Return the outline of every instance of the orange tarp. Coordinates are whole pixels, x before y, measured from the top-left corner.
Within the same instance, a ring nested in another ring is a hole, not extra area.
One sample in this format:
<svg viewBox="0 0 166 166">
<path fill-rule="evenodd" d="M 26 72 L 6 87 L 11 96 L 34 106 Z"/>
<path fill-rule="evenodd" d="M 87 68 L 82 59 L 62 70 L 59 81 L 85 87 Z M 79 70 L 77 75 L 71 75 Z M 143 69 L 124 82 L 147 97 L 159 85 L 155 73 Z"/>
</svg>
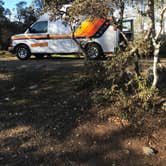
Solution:
<svg viewBox="0 0 166 166">
<path fill-rule="evenodd" d="M 82 22 L 82 24 L 78 28 L 75 33 L 75 36 L 78 37 L 92 37 L 94 34 L 95 36 L 95 34 L 104 23 L 106 20 L 107 19 L 96 18 L 93 20 L 86 20 Z"/>
</svg>

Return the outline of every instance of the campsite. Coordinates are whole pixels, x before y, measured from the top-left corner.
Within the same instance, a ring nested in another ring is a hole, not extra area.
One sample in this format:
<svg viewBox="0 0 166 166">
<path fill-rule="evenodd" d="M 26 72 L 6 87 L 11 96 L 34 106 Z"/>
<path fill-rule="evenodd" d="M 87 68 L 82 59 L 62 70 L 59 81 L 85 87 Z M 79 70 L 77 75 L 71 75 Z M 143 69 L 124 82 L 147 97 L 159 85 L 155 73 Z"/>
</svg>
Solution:
<svg viewBox="0 0 166 166">
<path fill-rule="evenodd" d="M 12 7 L 8 0 L 0 1 L 0 45 L 0 146 L 0 166 L 125 166 L 165 166 L 166 160 L 166 59 L 165 23 L 166 2 L 150 0 L 142 1 L 119 1 L 83 0 L 66 1 L 52 0 L 48 1 L 36 0 L 32 1 L 28 0 L 14 3 Z M 46 18 L 45 11 L 49 11 L 51 19 Z M 11 13 L 6 9 L 16 7 Z M 145 9 L 151 9 L 149 14 Z M 115 15 L 119 16 L 117 21 Z"/>
</svg>

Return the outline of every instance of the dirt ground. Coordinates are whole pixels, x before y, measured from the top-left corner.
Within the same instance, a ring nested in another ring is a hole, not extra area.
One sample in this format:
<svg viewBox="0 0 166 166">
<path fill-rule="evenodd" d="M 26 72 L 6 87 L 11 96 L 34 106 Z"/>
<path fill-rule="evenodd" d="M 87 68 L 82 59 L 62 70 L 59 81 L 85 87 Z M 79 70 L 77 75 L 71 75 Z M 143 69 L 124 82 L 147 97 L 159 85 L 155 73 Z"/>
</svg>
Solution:
<svg viewBox="0 0 166 166">
<path fill-rule="evenodd" d="M 27 61 L 20 61 L 11 56 L 0 55 L 0 145 L 0 165 L 5 166 L 31 166 L 35 165 L 48 166 L 165 166 L 166 164 L 166 113 L 159 113 L 154 116 L 147 113 L 144 118 L 138 122 L 139 126 L 135 126 L 126 120 L 121 119 L 112 113 L 109 107 L 105 108 L 97 106 L 92 104 L 88 91 L 78 91 L 75 84 L 75 79 L 84 72 L 84 63 L 83 59 L 76 59 L 54 58 L 39 60 L 32 59 Z M 145 146 L 155 148 L 156 154 L 151 156 L 144 155 L 142 148 Z M 153 63 L 150 60 L 147 64 Z"/>
</svg>

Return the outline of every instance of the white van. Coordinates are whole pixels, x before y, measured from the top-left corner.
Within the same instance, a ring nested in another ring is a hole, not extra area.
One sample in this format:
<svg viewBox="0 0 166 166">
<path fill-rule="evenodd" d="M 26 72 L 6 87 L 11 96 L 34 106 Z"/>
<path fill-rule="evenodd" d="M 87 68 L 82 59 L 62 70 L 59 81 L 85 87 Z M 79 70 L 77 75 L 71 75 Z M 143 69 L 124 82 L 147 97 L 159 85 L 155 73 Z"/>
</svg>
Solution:
<svg viewBox="0 0 166 166">
<path fill-rule="evenodd" d="M 46 15 L 41 16 L 39 20 L 38 20 L 29 28 L 27 30 L 24 34 L 15 35 L 11 37 L 11 43 L 9 49 L 9 51 L 16 54 L 19 59 L 24 60 L 29 59 L 33 53 L 38 59 L 42 57 L 46 54 L 68 54 L 79 53 L 81 52 L 78 46 L 72 38 L 70 26 L 65 22 L 60 19 L 55 21 L 50 21 L 48 14 L 44 14 Z M 87 20 L 82 21 L 80 25 L 76 27 L 75 34 L 75 38 L 80 41 L 87 54 L 90 59 L 94 59 L 98 58 L 102 56 L 106 53 L 112 53 L 116 51 L 118 47 L 120 39 L 119 31 L 112 23 L 111 19 L 96 18 L 92 20 L 85 19 Z"/>
</svg>

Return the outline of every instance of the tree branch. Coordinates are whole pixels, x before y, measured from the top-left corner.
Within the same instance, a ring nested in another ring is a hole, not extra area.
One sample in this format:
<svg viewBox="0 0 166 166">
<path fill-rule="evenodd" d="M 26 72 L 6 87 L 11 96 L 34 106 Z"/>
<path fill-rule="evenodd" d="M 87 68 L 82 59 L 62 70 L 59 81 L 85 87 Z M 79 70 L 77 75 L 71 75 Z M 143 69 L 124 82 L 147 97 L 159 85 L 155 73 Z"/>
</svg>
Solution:
<svg viewBox="0 0 166 166">
<path fill-rule="evenodd" d="M 155 37 L 155 41 L 157 41 L 161 34 L 163 30 L 163 29 L 164 15 L 166 11 L 166 5 L 162 10 L 160 18 L 160 29 L 158 33 L 157 33 Z"/>
</svg>

